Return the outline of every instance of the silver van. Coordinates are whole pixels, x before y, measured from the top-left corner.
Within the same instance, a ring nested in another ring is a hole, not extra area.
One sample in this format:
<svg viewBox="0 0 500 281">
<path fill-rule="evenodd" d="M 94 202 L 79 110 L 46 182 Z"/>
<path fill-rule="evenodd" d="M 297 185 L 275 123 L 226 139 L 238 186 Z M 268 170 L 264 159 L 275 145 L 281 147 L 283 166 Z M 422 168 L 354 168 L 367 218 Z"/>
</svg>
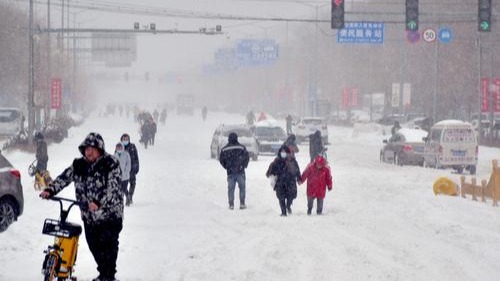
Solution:
<svg viewBox="0 0 500 281">
<path fill-rule="evenodd" d="M 424 165 L 429 167 L 440 168 L 453 168 L 461 174 L 465 168 L 472 174 L 476 174 L 476 168 L 478 160 L 478 144 L 476 134 L 472 124 L 458 120 L 443 120 L 433 125 L 430 130 L 428 137 L 425 138 L 424 159 Z"/>
</svg>

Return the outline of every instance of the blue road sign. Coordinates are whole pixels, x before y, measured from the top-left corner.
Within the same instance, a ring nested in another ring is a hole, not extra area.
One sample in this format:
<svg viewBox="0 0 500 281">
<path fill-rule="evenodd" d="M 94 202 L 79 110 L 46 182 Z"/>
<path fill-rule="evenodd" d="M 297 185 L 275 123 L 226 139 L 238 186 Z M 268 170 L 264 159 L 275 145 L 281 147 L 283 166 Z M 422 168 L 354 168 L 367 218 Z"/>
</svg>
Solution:
<svg viewBox="0 0 500 281">
<path fill-rule="evenodd" d="M 440 41 L 440 42 L 445 43 L 450 43 L 452 39 L 452 32 L 450 28 L 446 27 L 441 27 L 443 28 L 440 28 L 438 33 L 438 37 Z"/>
<path fill-rule="evenodd" d="M 236 55 L 241 66 L 254 66 L 270 64 L 275 62 L 278 58 L 278 44 L 273 40 L 265 39 L 261 40 L 251 39 L 246 39 L 238 42 L 236 49 Z"/>
<path fill-rule="evenodd" d="M 337 43 L 346 43 L 369 44 L 384 44 L 384 23 L 380 22 L 346 22 L 344 28 L 338 30 L 337 37 Z"/>
</svg>

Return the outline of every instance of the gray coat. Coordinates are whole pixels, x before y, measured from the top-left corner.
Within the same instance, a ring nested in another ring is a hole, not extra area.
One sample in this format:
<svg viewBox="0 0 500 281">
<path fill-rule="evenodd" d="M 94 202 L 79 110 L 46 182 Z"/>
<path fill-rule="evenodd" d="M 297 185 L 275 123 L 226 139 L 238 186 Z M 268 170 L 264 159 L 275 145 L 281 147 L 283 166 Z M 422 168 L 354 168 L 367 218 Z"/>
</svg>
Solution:
<svg viewBox="0 0 500 281">
<path fill-rule="evenodd" d="M 129 153 L 124 150 L 120 152 L 115 152 L 114 156 L 119 160 L 122 173 L 121 179 L 122 181 L 126 181 L 130 179 L 131 163 L 131 159 Z"/>
</svg>

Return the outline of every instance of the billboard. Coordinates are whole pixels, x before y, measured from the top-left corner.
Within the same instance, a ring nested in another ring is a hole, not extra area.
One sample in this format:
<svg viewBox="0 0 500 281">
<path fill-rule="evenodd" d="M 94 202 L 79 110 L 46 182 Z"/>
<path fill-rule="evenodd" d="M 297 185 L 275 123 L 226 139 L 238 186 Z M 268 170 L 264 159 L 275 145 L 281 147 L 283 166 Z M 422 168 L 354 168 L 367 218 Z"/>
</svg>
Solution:
<svg viewBox="0 0 500 281">
<path fill-rule="evenodd" d="M 93 62 L 103 62 L 108 67 L 128 67 L 137 59 L 137 39 L 135 34 L 125 34 L 121 33 L 117 34 L 113 33 L 93 33 L 91 39 L 91 57 Z"/>
</svg>

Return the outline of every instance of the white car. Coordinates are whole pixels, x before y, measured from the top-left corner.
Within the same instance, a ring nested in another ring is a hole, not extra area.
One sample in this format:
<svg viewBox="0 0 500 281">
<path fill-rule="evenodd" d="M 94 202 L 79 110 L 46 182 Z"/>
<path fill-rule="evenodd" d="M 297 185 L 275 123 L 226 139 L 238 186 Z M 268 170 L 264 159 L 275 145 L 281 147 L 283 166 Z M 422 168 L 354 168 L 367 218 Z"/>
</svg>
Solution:
<svg viewBox="0 0 500 281">
<path fill-rule="evenodd" d="M 229 134 L 233 132 L 237 134 L 239 143 L 245 146 L 252 160 L 257 161 L 259 152 L 258 144 L 252 132 L 248 126 L 244 125 L 228 125 L 222 124 L 218 126 L 213 135 L 211 144 L 210 148 L 210 152 L 211 158 L 215 158 L 219 159 L 220 152 L 223 147 L 228 143 L 228 138 Z"/>
<path fill-rule="evenodd" d="M 316 117 L 303 117 L 293 126 L 292 131 L 296 137 L 298 142 L 309 140 L 309 136 L 317 131 L 321 131 L 322 140 L 324 144 L 328 144 L 328 128 L 326 120 L 324 118 Z"/>
<path fill-rule="evenodd" d="M 260 154 L 266 153 L 277 154 L 279 148 L 283 145 L 287 138 L 286 132 L 284 130 L 278 123 L 278 121 L 271 119 L 273 120 L 265 120 L 255 123 L 253 129 L 255 137 L 258 143 Z"/>
</svg>

